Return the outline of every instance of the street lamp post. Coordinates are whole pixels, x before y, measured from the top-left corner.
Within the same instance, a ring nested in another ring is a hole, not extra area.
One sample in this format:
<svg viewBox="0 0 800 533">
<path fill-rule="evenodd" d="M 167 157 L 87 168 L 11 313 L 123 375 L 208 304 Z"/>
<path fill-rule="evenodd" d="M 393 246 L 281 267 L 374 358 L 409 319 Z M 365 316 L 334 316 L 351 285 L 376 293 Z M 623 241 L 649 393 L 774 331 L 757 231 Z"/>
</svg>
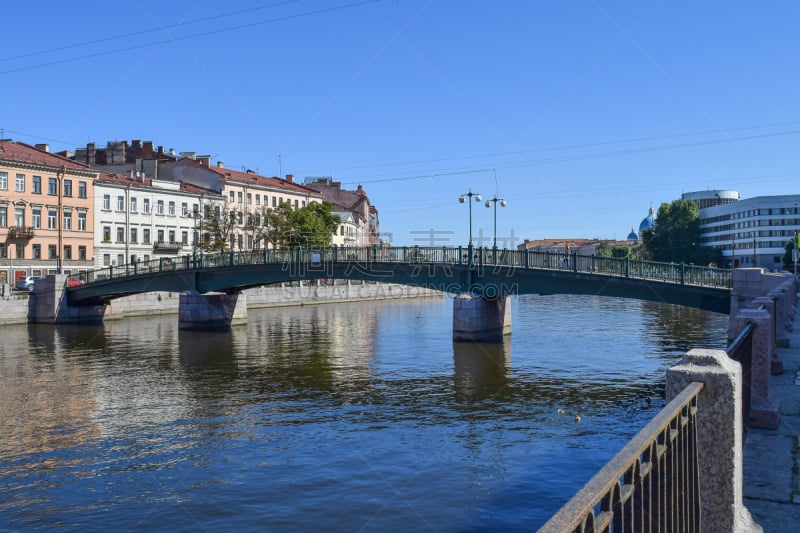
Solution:
<svg viewBox="0 0 800 533">
<path fill-rule="evenodd" d="M 497 203 L 499 202 L 501 207 L 506 207 L 507 203 L 504 199 L 494 196 L 493 198 L 489 199 L 485 202 L 485 207 L 490 208 L 494 203 L 494 222 L 493 245 L 493 249 L 497 251 Z"/>
<path fill-rule="evenodd" d="M 469 193 L 463 194 L 459 197 L 459 202 L 462 203 L 469 202 L 469 232 L 468 255 L 468 265 L 471 267 L 474 261 L 473 254 L 473 246 L 472 223 L 472 198 L 474 197 L 476 202 L 481 202 L 482 199 L 479 193 L 473 193 L 470 188 Z"/>
</svg>

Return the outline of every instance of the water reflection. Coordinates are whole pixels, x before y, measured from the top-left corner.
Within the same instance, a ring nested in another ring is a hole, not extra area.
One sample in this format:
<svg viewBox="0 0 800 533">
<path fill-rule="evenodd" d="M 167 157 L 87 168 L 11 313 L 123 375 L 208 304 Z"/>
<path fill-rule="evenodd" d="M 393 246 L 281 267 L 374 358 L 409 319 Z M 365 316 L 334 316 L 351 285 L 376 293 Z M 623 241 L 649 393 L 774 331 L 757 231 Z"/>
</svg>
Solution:
<svg viewBox="0 0 800 533">
<path fill-rule="evenodd" d="M 510 336 L 506 336 L 501 343 L 453 342 L 454 380 L 457 400 L 465 402 L 476 401 L 491 397 L 502 391 L 508 385 L 509 379 L 508 372 L 511 356 L 511 341 Z"/>
<path fill-rule="evenodd" d="M 666 356 L 673 353 L 683 353 L 693 348 L 708 348 L 725 349 L 726 337 L 717 338 L 708 336 L 707 332 L 716 330 L 721 327 L 727 327 L 728 315 L 714 313 L 693 308 L 676 305 L 672 305 L 649 301 L 642 301 L 642 313 L 648 327 L 652 329 L 652 337 L 662 349 L 661 353 Z"/>
</svg>

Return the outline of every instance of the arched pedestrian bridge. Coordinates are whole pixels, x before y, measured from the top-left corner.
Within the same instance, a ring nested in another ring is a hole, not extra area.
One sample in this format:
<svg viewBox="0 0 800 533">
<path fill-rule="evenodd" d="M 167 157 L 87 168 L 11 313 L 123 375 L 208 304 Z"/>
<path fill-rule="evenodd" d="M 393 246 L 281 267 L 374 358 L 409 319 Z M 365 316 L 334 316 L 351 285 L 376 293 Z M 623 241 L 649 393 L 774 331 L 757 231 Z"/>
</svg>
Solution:
<svg viewBox="0 0 800 533">
<path fill-rule="evenodd" d="M 587 294 L 652 300 L 690 306 L 723 313 L 729 313 L 731 270 L 686 265 L 570 254 L 497 249 L 473 248 L 471 261 L 468 247 L 430 248 L 414 247 L 370 248 L 303 249 L 212 254 L 182 257 L 178 260 L 162 259 L 106 268 L 71 277 L 66 293 L 71 306 L 98 305 L 120 297 L 151 291 L 185 291 L 234 293 L 248 288 L 282 282 L 330 278 L 389 282 L 424 287 L 451 293 L 473 292 L 488 298 L 513 294 Z"/>
<path fill-rule="evenodd" d="M 158 291 L 235 294 L 247 288 L 284 282 L 330 278 L 398 283 L 429 288 L 456 294 L 468 292 L 490 299 L 515 294 L 586 294 L 652 300 L 729 313 L 732 271 L 706 267 L 572 254 L 465 247 L 369 247 L 357 248 L 301 249 L 209 254 L 181 257 L 176 260 L 162 259 L 100 269 L 69 278 L 66 295 L 69 306 L 94 306 L 107 303 L 116 298 L 145 292 Z"/>
</svg>

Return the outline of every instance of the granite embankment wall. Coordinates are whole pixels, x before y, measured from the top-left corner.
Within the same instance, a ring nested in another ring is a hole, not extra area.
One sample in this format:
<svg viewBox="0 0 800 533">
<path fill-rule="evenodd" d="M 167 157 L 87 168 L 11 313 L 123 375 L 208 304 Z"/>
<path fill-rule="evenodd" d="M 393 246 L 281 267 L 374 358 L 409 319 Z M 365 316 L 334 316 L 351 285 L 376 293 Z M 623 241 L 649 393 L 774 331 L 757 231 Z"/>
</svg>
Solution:
<svg viewBox="0 0 800 533">
<path fill-rule="evenodd" d="M 260 287 L 246 290 L 248 309 L 288 306 L 370 301 L 424 297 L 428 298 L 443 297 L 443 293 L 419 287 L 380 283 L 350 283 L 342 281 L 335 284 L 283 284 L 279 286 Z M 173 314 L 178 314 L 180 293 L 153 292 L 140 294 L 113 300 L 106 311 L 104 320 L 120 319 L 125 317 Z M 0 288 L 0 324 L 16 324 L 28 322 L 29 308 L 32 296 L 25 293 L 12 293 L 7 285 Z"/>
</svg>

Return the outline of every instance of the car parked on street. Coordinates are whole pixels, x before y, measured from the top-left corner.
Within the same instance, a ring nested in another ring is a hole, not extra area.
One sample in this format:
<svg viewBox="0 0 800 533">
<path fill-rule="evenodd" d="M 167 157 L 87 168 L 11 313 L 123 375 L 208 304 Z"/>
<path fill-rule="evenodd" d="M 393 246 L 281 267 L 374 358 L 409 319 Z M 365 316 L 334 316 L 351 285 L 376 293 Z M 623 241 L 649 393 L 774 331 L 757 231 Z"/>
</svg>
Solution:
<svg viewBox="0 0 800 533">
<path fill-rule="evenodd" d="M 43 276 L 26 276 L 17 280 L 15 284 L 16 289 L 24 290 L 33 291 L 35 281 L 43 278 Z"/>
</svg>

